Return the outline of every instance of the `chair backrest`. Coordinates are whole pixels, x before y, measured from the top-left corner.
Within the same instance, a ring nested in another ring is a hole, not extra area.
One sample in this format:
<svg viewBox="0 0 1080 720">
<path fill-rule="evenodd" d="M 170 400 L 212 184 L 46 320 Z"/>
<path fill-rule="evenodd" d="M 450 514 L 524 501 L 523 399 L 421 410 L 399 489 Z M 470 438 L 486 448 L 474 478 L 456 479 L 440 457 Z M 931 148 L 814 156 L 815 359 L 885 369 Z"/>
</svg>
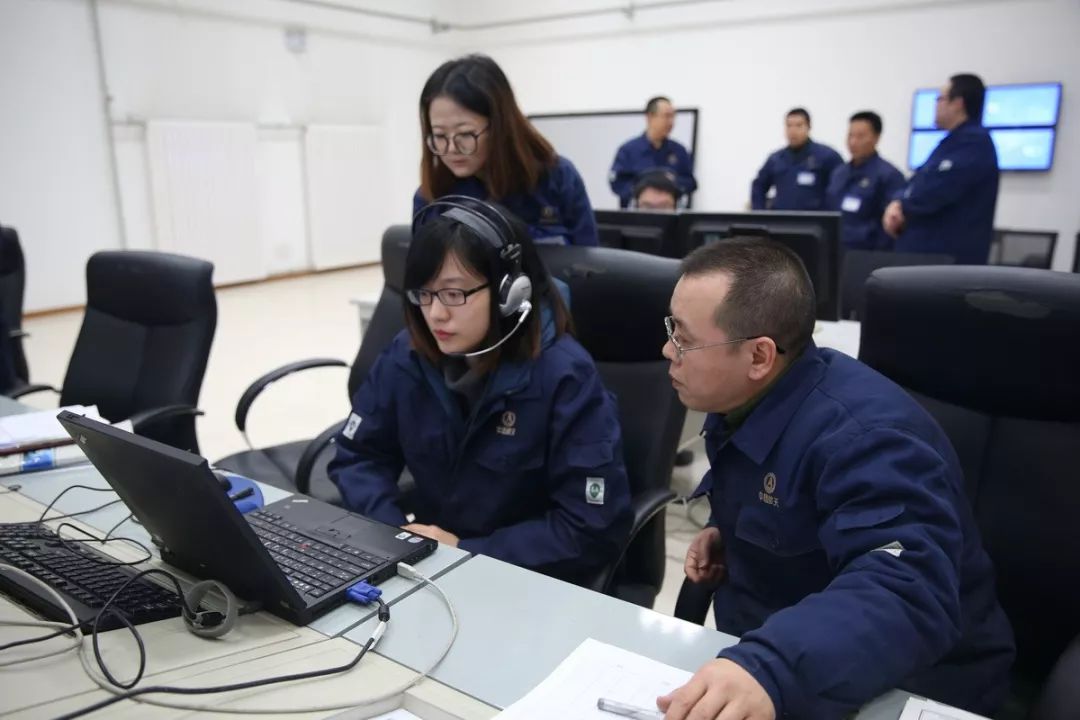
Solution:
<svg viewBox="0 0 1080 720">
<path fill-rule="evenodd" d="M 29 382 L 29 374 L 23 348 L 21 334 L 25 289 L 25 262 L 18 234 L 15 228 L 0 226 L 0 307 L 2 324 L 10 335 L 7 344 L 10 354 L 10 360 L 15 377 L 25 383 Z"/>
<path fill-rule="evenodd" d="M 666 336 L 663 323 L 679 273 L 678 260 L 616 249 L 572 246 L 540 246 L 540 254 L 551 275 L 569 284 L 573 320 L 577 339 L 593 356 L 605 386 L 618 398 L 625 461 L 632 493 L 669 486 L 674 459 L 686 412 L 672 388 L 668 374 L 669 364 L 661 355 Z M 631 544 L 615 577 L 615 595 L 642 598 L 649 607 L 662 583 L 665 564 L 664 516 L 661 512 Z M 621 592 L 618 585 L 633 589 Z"/>
<path fill-rule="evenodd" d="M 68 367 L 61 394 L 61 404 L 96 404 L 104 417 L 116 422 L 144 410 L 177 404 L 196 407 L 216 326 L 217 310 L 212 278 L 213 265 L 206 261 L 174 254 L 134 251 L 106 251 L 93 254 L 87 262 L 87 304 L 83 322 Z M 197 450 L 193 416 L 158 422 L 144 434 L 183 449 Z"/>
<path fill-rule="evenodd" d="M 867 282 L 866 313 L 861 329 L 860 359 L 907 389 L 941 424 L 958 454 L 984 544 L 995 564 L 1000 600 L 1016 633 L 1019 675 L 1041 677 L 1080 629 L 1080 554 L 1075 551 L 1077 519 L 1080 515 L 1080 361 L 1080 275 L 1022 268 L 958 267 L 893 268 L 876 271 Z"/>
<path fill-rule="evenodd" d="M 1042 231 L 995 229 L 988 261 L 990 265 L 1000 265 L 1048 269 L 1051 267 L 1053 255 L 1058 235 L 1057 231 Z"/>
<path fill-rule="evenodd" d="M 874 270 L 885 267 L 893 267 L 954 264 L 953 256 L 945 254 L 919 253 L 905 253 L 881 250 L 850 249 L 845 251 L 842 259 L 840 313 L 840 319 L 859 320 L 863 313 L 866 280 Z"/>
<path fill-rule="evenodd" d="M 351 368 L 348 383 L 348 390 L 350 401 L 362 384 L 378 356 L 405 326 L 403 308 L 405 263 L 411 239 L 411 227 L 407 225 L 393 225 L 384 232 L 381 247 L 381 259 L 384 278 L 384 286 Z"/>
</svg>

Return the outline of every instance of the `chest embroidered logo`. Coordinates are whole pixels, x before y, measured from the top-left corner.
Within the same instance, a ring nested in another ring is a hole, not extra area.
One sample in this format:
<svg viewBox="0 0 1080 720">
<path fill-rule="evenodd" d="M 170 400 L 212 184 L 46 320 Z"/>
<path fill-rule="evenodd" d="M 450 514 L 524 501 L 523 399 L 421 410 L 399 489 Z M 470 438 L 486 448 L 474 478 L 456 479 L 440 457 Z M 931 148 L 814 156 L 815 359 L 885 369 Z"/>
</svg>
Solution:
<svg viewBox="0 0 1080 720">
<path fill-rule="evenodd" d="M 773 494 L 776 490 L 777 480 L 775 473 L 770 472 L 765 475 L 763 482 L 764 492 L 759 492 L 758 497 L 761 502 L 779 508 L 779 499 Z"/>
<path fill-rule="evenodd" d="M 672 165 L 676 165 L 678 161 L 677 155 L 675 153 L 671 153 L 668 157 L 668 164 Z"/>
<path fill-rule="evenodd" d="M 859 186 L 863 188 L 868 188 L 870 185 L 870 179 L 868 178 L 864 178 L 860 181 Z"/>
<path fill-rule="evenodd" d="M 501 424 L 496 427 L 497 434 L 508 436 L 514 436 L 516 433 L 516 414 L 511 411 L 505 411 L 500 418 Z"/>
</svg>

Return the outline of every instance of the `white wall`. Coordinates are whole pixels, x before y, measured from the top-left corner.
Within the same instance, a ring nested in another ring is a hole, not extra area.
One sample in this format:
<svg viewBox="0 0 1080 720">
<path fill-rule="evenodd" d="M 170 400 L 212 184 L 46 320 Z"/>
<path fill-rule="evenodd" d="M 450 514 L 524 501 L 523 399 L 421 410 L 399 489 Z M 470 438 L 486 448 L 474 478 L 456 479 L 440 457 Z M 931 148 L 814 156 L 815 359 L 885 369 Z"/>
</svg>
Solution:
<svg viewBox="0 0 1080 720">
<path fill-rule="evenodd" d="M 89 6 L 85 0 L 1 0 L 0 5 L 0 211 L 0 223 L 19 229 L 28 268 L 26 307 L 30 309 L 80 304 L 85 296 L 85 261 L 94 250 L 119 248 L 119 222 L 109 166 L 107 129 L 96 63 Z"/>
<path fill-rule="evenodd" d="M 258 252 L 268 273 L 311 266 L 309 201 L 297 205 L 297 183 L 305 183 L 305 127 L 345 126 L 376 133 L 383 157 L 352 178 L 356 198 L 385 207 L 380 218 L 407 219 L 419 161 L 416 103 L 422 82 L 440 61 L 467 51 L 489 51 L 504 66 L 527 113 L 636 108 L 649 94 L 670 93 L 678 104 L 700 107 L 697 206 L 707 210 L 743 207 L 749 181 L 768 152 L 782 144 L 781 119 L 786 108 L 803 103 L 814 113 L 816 138 L 842 148 L 847 115 L 866 106 L 880 111 L 887 122 L 881 151 L 900 165 L 905 157 L 912 89 L 940 83 L 953 71 L 976 70 L 990 83 L 1061 79 L 1066 87 L 1055 167 L 1049 174 L 1006 176 L 999 201 L 998 226 L 1057 229 L 1062 236 L 1054 267 L 1069 268 L 1080 217 L 1074 198 L 1080 183 L 1080 9 L 1076 0 L 740 0 L 637 11 L 631 19 L 618 14 L 487 31 L 456 31 L 433 35 L 429 27 L 274 0 L 97 0 L 112 123 L 106 123 L 93 43 L 92 0 L 0 0 L 0 98 L 0 222 L 18 227 L 28 248 L 28 311 L 82 303 L 84 262 L 95 249 L 126 247 L 159 248 L 144 122 L 156 120 L 250 123 L 258 128 Z M 354 5 L 466 23 L 611 6 L 611 0 L 550 0 L 542 6 L 523 0 L 344 0 Z M 307 27 L 307 51 L 296 55 L 285 48 L 283 27 Z M 110 124 L 121 196 L 118 204 L 110 172 Z"/>
<path fill-rule="evenodd" d="M 83 275 L 86 257 L 96 249 L 120 248 L 123 229 L 127 248 L 162 249 L 161 201 L 154 202 L 145 127 L 147 121 L 196 121 L 251 124 L 258 130 L 257 239 L 251 241 L 263 272 L 276 273 L 312 267 L 304 191 L 304 128 L 329 125 L 364 128 L 377 134 L 383 159 L 370 162 L 351 189 L 359 207 L 376 206 L 379 220 L 407 221 L 418 177 L 419 151 L 416 105 L 421 84 L 438 63 L 454 54 L 444 35 L 433 37 L 429 27 L 272 0 L 97 0 L 110 110 L 106 121 L 93 44 L 92 0 L 0 0 L 0 91 L 5 110 L 0 116 L 0 223 L 18 227 L 28 251 L 27 311 L 84 303 Z M 435 0 L 402 0 L 389 5 L 379 0 L 352 0 L 353 4 L 421 16 L 434 14 Z M 296 55 L 285 48 L 284 27 L 306 27 L 307 51 Z M 109 163 L 111 131 L 121 197 L 117 203 Z M 356 243 L 378 247 L 379 234 L 366 230 Z"/>
<path fill-rule="evenodd" d="M 531 25 L 525 28 L 458 34 L 459 40 L 491 53 L 509 75 L 526 113 L 636 108 L 651 94 L 670 94 L 678 105 L 699 107 L 697 209 L 735 210 L 747 203 L 750 181 L 767 154 L 783 144 L 782 115 L 794 105 L 808 106 L 814 118 L 814 138 L 843 149 L 847 116 L 865 107 L 878 111 L 886 121 L 880 151 L 901 168 L 905 167 L 912 90 L 941 84 L 954 72 L 974 71 L 990 83 L 1061 80 L 1065 89 L 1054 169 L 1048 174 L 1005 174 L 1001 187 L 996 222 L 997 226 L 1056 230 L 1060 233 L 1054 268 L 1071 269 L 1075 236 L 1080 226 L 1080 45 L 1075 37 L 1080 24 L 1080 4 L 1073 0 L 992 0 L 961 2 L 900 2 L 885 0 L 748 0 L 638 12 L 633 20 L 618 16 Z M 488 20 L 604 5 L 600 0 L 555 0 L 541 9 L 531 3 L 479 1 L 469 7 Z"/>
</svg>

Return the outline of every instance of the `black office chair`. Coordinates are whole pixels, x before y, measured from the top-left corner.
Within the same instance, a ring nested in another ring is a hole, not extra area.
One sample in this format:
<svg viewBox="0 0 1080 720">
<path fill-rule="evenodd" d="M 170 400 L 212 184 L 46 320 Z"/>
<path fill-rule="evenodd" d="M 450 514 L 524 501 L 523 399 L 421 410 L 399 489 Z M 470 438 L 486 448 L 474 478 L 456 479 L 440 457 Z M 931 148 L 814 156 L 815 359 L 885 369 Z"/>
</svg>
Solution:
<svg viewBox="0 0 1080 720">
<path fill-rule="evenodd" d="M 96 405 L 102 416 L 112 422 L 130 418 L 137 433 L 185 450 L 198 451 L 194 417 L 203 414 L 196 407 L 216 326 L 217 311 L 212 279 L 213 265 L 206 261 L 167 253 L 126 251 L 106 251 L 93 254 L 87 262 L 87 306 L 61 391 L 46 385 L 32 385 L 11 395 L 18 398 L 44 389 L 60 393 L 60 404 Z"/>
<path fill-rule="evenodd" d="M 1080 341 L 1080 276 L 1033 269 L 989 267 L 885 268 L 874 273 L 866 284 L 866 313 L 861 330 L 860 359 L 906 388 L 939 421 L 957 451 L 984 544 L 995 565 L 999 599 L 1015 630 L 1018 655 L 1014 671 L 1013 702 L 1005 717 L 1021 716 L 1056 663 L 1076 668 L 1080 626 L 1080 554 L 1075 551 L 1077 520 L 1080 515 L 1080 372 Z M 1074 719 L 1078 704 L 1067 705 L 1071 714 L 1054 714 L 1062 693 L 1076 692 L 1075 670 L 1067 683 L 1048 682 L 1032 720 Z"/>
<path fill-rule="evenodd" d="M 344 418 L 326 429 L 315 438 L 255 449 L 248 440 L 249 450 L 230 455 L 217 461 L 215 465 L 278 487 L 311 495 L 319 499 L 338 505 L 342 504 L 340 493 L 327 474 L 326 466 L 333 456 L 333 439 L 341 428 Z M 347 386 L 349 404 L 378 356 L 405 326 L 402 306 L 405 262 L 411 238 L 411 226 L 401 225 L 388 227 L 383 236 L 381 250 L 384 286 L 350 370 Z M 349 367 L 345 361 L 331 358 L 316 358 L 293 363 L 274 370 L 255 380 L 243 393 L 236 407 L 235 420 L 236 425 L 247 441 L 248 416 L 255 400 L 267 386 L 297 372 L 321 367 Z"/>
<path fill-rule="evenodd" d="M 995 265 L 1050 269 L 1058 235 L 1056 231 L 1043 231 L 995 229 L 989 255 L 988 264 Z"/>
<path fill-rule="evenodd" d="M 618 400 L 626 467 L 630 483 L 634 520 L 631 534 L 620 558 L 599 572 L 589 587 L 645 607 L 651 607 L 661 586 L 665 568 L 665 507 L 676 496 L 670 489 L 671 472 L 686 411 L 671 386 L 667 362 L 660 353 L 667 338 L 662 324 L 679 274 L 679 261 L 630 251 L 572 246 L 540 246 L 539 251 L 551 275 L 570 285 L 571 309 L 577 338 L 593 357 L 605 386 Z"/>
<path fill-rule="evenodd" d="M 862 315 L 864 303 L 864 288 L 866 280 L 874 270 L 884 267 L 891 267 L 954 264 L 954 257 L 944 254 L 920 253 L 903 253 L 884 250 L 873 250 L 851 249 L 844 252 L 841 262 L 841 278 L 840 319 L 859 320 Z"/>
<path fill-rule="evenodd" d="M 6 335 L 3 346 L 6 350 L 8 363 L 13 377 L 10 387 L 5 388 L 5 392 L 14 392 L 29 384 L 29 372 L 22 341 L 28 335 L 22 328 L 25 288 L 25 262 L 18 234 L 14 228 L 0 226 L 0 322 Z"/>
</svg>

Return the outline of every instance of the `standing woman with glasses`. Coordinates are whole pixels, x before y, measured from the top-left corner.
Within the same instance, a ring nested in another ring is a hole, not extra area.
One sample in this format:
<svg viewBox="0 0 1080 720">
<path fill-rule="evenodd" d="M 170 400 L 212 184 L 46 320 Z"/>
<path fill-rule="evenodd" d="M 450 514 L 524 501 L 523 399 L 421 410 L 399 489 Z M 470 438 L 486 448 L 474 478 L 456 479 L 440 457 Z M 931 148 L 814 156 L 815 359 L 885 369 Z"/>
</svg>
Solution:
<svg viewBox="0 0 1080 720">
<path fill-rule="evenodd" d="M 592 358 L 569 333 L 570 317 L 522 222 L 486 203 L 454 196 L 428 210 L 446 210 L 425 222 L 421 212 L 406 259 L 404 278 L 406 327 L 379 357 L 353 399 L 352 413 L 336 439 L 336 455 L 328 470 L 348 509 L 436 540 L 579 584 L 589 584 L 600 570 L 617 559 L 631 528 L 630 491 L 625 469 L 616 401 L 604 388 Z M 397 481 L 406 466 L 416 482 L 410 497 L 403 497 Z"/>
<path fill-rule="evenodd" d="M 548 141 L 533 127 L 520 110 L 506 76 L 492 59 L 483 55 L 470 55 L 443 63 L 426 82 L 420 98 L 420 119 L 423 141 L 420 187 L 414 198 L 414 213 L 427 203 L 445 195 L 461 195 L 498 202 L 523 220 L 535 242 L 596 246 L 599 241 L 593 211 L 581 176 L 570 161 L 558 155 Z"/>
</svg>

